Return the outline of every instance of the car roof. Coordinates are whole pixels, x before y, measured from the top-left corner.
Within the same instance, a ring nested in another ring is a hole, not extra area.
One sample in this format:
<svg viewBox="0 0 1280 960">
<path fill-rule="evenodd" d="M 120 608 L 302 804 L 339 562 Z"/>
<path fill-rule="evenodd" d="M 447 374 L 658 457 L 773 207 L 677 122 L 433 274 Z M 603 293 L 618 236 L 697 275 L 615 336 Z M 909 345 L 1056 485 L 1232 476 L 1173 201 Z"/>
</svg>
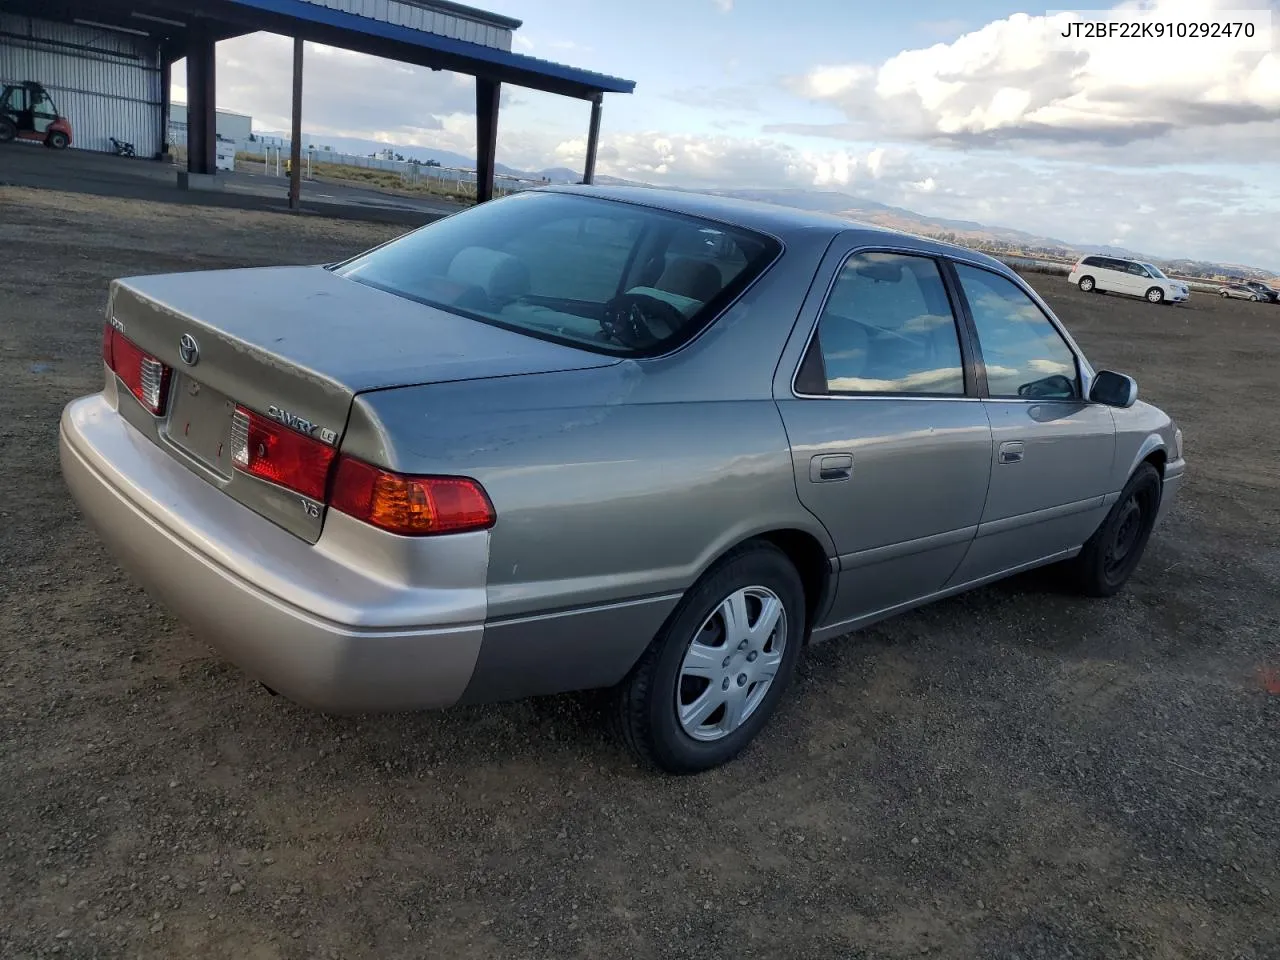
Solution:
<svg viewBox="0 0 1280 960">
<path fill-rule="evenodd" d="M 823 232 L 833 236 L 849 232 L 857 233 L 856 242 L 889 246 L 907 246 L 922 251 L 977 263 L 1010 274 L 1010 268 L 996 259 L 969 248 L 878 226 L 849 218 L 759 201 L 688 191 L 639 186 L 578 185 L 551 185 L 535 189 L 546 192 L 569 193 L 641 205 L 670 212 L 703 218 L 772 235 L 785 242 L 789 236 L 804 232 Z"/>
</svg>

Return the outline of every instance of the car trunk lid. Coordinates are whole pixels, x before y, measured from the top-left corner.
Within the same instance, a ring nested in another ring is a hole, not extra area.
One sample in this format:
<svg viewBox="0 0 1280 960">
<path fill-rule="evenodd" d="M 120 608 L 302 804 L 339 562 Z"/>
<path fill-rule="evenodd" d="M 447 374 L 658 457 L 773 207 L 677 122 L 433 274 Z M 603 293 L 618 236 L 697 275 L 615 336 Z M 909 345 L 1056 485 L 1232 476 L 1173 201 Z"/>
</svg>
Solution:
<svg viewBox="0 0 1280 960">
<path fill-rule="evenodd" d="M 324 501 L 236 469 L 232 453 L 244 440 L 244 410 L 336 449 L 340 444 L 354 396 L 382 388 L 598 367 L 617 362 L 614 358 L 540 340 L 408 300 L 338 276 L 322 267 L 281 267 L 164 275 L 116 280 L 111 287 L 109 321 L 127 339 L 170 369 L 164 413 L 154 420 L 139 407 L 133 415 L 151 421 L 156 442 L 229 495 L 297 535 L 315 542 L 323 524 Z"/>
</svg>

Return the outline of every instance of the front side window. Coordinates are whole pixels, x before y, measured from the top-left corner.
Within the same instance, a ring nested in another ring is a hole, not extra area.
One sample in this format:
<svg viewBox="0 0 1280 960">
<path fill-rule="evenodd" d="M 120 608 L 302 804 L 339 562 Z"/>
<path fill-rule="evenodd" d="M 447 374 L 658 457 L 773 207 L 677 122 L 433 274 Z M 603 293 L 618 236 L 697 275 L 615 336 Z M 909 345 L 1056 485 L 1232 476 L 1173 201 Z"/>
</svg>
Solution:
<svg viewBox="0 0 1280 960">
<path fill-rule="evenodd" d="M 529 192 L 481 205 L 441 220 L 335 268 L 337 274 L 428 305 L 531 335 L 601 352 L 627 356 L 650 356 L 673 349 L 703 328 L 776 258 L 781 248 L 775 240 L 752 232 L 634 204 L 552 192 Z"/>
<path fill-rule="evenodd" d="M 1039 399 L 1074 399 L 1080 396 L 1078 374 L 1073 353 L 1051 322 L 1026 293 L 1009 279 L 993 272 L 958 263 L 955 267 L 970 308 L 985 366 L 989 393 L 992 397 Z"/>
<path fill-rule="evenodd" d="M 1168 279 L 1167 277 L 1159 268 L 1152 264 L 1143 264 L 1148 273 L 1151 277 L 1163 279 Z"/>
<path fill-rule="evenodd" d="M 1130 263 L 1127 268 L 1129 273 L 1136 276 L 1145 278 L 1149 276 L 1143 265 L 1136 263 Z"/>
<path fill-rule="evenodd" d="M 839 274 L 819 320 L 818 341 L 829 393 L 913 394 L 963 396 L 965 391 L 963 365 L 955 319 L 938 264 L 928 257 L 868 251 L 850 256 Z"/>
</svg>

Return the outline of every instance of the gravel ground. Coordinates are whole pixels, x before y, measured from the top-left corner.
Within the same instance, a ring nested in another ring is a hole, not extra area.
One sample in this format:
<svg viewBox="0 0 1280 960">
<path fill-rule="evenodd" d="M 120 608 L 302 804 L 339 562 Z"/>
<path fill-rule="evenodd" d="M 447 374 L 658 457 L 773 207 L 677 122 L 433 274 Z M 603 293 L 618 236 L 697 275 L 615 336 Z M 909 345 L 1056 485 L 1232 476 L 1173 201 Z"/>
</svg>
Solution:
<svg viewBox="0 0 1280 960">
<path fill-rule="evenodd" d="M 270 696 L 190 636 L 119 572 L 77 514 L 58 474 L 55 425 L 63 403 L 100 387 L 99 340 L 106 282 L 113 276 L 170 270 L 332 259 L 384 239 L 388 227 L 0 188 L 0 788 L 0 957 L 693 957 L 1280 958 L 1280 530 L 1280 435 L 1274 420 L 1280 308 L 1200 296 L 1181 309 L 1077 292 L 1059 278 L 1033 277 L 1097 363 L 1128 371 L 1185 426 L 1191 481 L 1126 593 L 1106 602 L 1069 596 L 1046 571 L 954 599 L 809 652 L 790 697 L 760 741 L 729 768 L 682 780 L 642 774 L 600 730 L 591 697 L 563 697 L 413 716 L 329 719 Z"/>
</svg>

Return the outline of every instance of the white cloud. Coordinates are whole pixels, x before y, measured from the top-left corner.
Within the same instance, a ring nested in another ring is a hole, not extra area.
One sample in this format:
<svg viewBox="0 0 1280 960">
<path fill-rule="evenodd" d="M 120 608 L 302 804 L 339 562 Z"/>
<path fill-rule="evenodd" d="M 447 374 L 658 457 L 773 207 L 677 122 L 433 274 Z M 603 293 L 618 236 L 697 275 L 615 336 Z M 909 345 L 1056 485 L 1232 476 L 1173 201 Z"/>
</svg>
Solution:
<svg viewBox="0 0 1280 960">
<path fill-rule="evenodd" d="M 823 134 L 857 140 L 871 131 L 878 137 L 978 146 L 1009 144 L 1052 152 L 1057 144 L 1090 141 L 1109 148 L 1194 131 L 1202 138 L 1250 124 L 1280 122 L 1280 58 L 1274 50 L 1247 49 L 1245 43 L 1226 40 L 1159 41 L 1148 39 L 1064 40 L 1060 35 L 1071 15 L 1035 16 L 1019 13 L 965 34 L 952 42 L 902 52 L 876 65 L 859 63 L 819 66 L 788 82 L 793 91 L 842 110 L 846 123 L 821 126 L 778 125 L 771 130 Z M 1214 3 L 1159 0 L 1151 12 L 1169 21 L 1210 17 Z M 1239 7 L 1242 0 L 1224 0 L 1216 6 Z"/>
<path fill-rule="evenodd" d="M 733 10 L 734 0 L 713 0 L 714 4 L 721 13 L 728 14 Z"/>
</svg>

